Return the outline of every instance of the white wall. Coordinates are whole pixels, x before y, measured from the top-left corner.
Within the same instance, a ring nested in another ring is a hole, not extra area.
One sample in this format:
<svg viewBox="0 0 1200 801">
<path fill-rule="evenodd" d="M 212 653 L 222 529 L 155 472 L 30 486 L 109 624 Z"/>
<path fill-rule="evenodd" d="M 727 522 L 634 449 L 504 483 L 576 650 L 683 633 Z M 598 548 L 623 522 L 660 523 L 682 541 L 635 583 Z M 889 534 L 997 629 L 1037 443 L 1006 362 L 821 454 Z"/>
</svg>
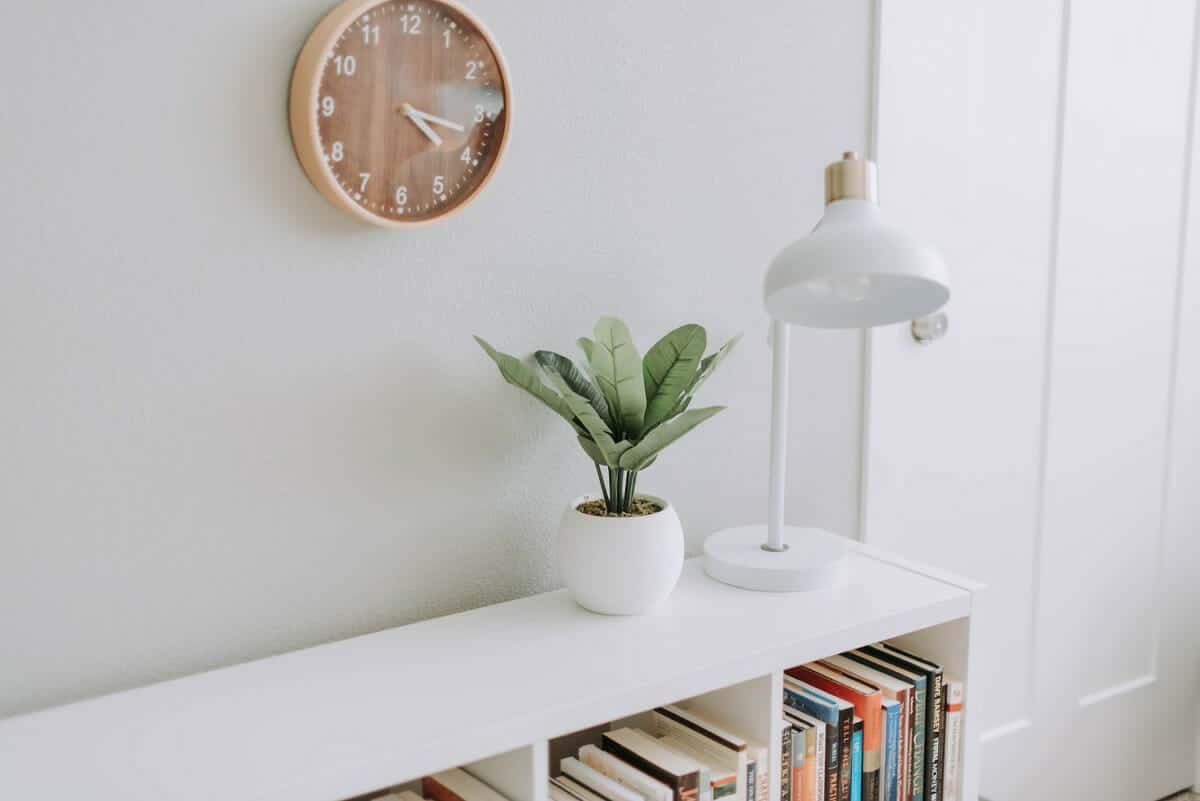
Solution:
<svg viewBox="0 0 1200 801">
<path fill-rule="evenodd" d="M 4 380 L 0 401 L 0 716 L 556 587 L 551 541 L 560 507 L 595 480 L 561 423 L 505 385 L 469 337 L 476 332 L 513 351 L 571 347 L 601 313 L 623 314 L 644 346 L 676 323 L 699 321 L 719 340 L 744 330 L 746 342 L 704 396 L 732 407 L 668 454 L 643 481 L 681 507 L 691 551 L 715 528 L 763 518 L 768 364 L 758 280 L 769 257 L 821 213 L 821 167 L 844 149 L 866 144 L 869 3 L 767 2 L 748 13 L 728 4 L 474 0 L 508 55 L 516 91 L 513 143 L 495 181 L 468 211 L 439 226 L 405 234 L 367 228 L 336 212 L 311 188 L 292 155 L 284 114 L 292 60 L 328 0 L 220 0 L 183 6 L 116 0 L 108 3 L 22 4 L 8 9 L 9 42 L 0 52 L 0 204 L 0 367 Z M 856 529 L 861 345 L 856 334 L 797 332 L 790 518 L 852 532 Z"/>
</svg>

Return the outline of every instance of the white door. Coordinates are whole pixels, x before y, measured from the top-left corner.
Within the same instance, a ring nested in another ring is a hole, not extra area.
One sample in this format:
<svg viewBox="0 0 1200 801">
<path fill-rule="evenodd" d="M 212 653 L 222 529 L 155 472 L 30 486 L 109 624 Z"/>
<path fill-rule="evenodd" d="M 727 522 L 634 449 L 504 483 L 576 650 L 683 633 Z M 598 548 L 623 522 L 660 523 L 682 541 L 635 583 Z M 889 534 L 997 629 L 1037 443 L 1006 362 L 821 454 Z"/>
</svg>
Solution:
<svg viewBox="0 0 1200 801">
<path fill-rule="evenodd" d="M 1188 0 L 1046 2 L 1042 0 L 885 0 L 881 3 L 877 133 L 882 205 L 890 217 L 940 245 L 950 265 L 953 290 L 947 338 L 918 346 L 904 325 L 874 331 L 868 342 L 863 524 L 865 540 L 977 578 L 990 585 L 978 613 L 977 679 L 968 690 L 967 708 L 983 735 L 981 791 L 991 801 L 1151 801 L 1190 785 L 1195 777 L 1200 588 L 1200 147 L 1194 146 L 1196 6 Z"/>
</svg>

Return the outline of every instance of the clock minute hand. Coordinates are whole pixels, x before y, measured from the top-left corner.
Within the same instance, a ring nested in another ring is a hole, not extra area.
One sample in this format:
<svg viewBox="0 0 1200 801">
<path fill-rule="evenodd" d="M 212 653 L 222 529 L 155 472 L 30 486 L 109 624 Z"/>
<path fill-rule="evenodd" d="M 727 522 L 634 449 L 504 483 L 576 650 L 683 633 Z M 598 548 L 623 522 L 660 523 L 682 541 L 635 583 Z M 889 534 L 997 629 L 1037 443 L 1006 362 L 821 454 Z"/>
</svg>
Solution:
<svg viewBox="0 0 1200 801">
<path fill-rule="evenodd" d="M 442 145 L 443 141 L 441 137 L 421 119 L 421 115 L 410 105 L 406 103 L 402 107 L 405 116 L 436 146 Z"/>
<path fill-rule="evenodd" d="M 460 132 L 464 132 L 465 128 L 461 125 L 445 119 L 420 111 L 413 109 L 412 114 L 426 121 Z"/>
</svg>

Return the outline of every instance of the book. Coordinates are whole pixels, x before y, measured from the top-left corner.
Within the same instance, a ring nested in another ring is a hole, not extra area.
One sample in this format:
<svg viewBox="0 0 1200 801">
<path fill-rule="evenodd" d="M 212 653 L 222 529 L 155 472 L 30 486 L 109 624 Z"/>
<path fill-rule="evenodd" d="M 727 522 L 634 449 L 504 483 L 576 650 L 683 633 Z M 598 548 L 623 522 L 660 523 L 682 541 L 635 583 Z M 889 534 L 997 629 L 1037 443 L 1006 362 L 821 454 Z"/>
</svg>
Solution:
<svg viewBox="0 0 1200 801">
<path fill-rule="evenodd" d="M 455 768 L 423 777 L 421 783 L 423 796 L 431 801 L 507 801 L 505 797 L 460 768 Z"/>
<path fill-rule="evenodd" d="M 805 723 L 798 721 L 794 722 L 785 715 L 784 726 L 792 729 L 791 801 L 805 801 L 808 797 L 805 779 L 805 774 L 809 764 L 808 747 L 812 732 L 812 727 Z"/>
<path fill-rule="evenodd" d="M 671 801 L 672 795 L 671 788 L 591 744 L 581 747 L 578 753 L 579 760 L 585 765 L 643 797 L 647 801 Z"/>
<path fill-rule="evenodd" d="M 852 722 L 854 707 L 850 702 L 824 692 L 784 672 L 785 704 L 818 718 L 831 727 L 826 736 L 827 758 L 825 782 L 825 801 L 849 801 L 850 777 L 850 746 Z"/>
<path fill-rule="evenodd" d="M 401 791 L 393 791 L 374 801 L 424 801 L 422 796 L 410 790 L 403 790 Z"/>
<path fill-rule="evenodd" d="M 705 753 L 710 755 L 715 764 L 723 768 L 731 766 L 737 772 L 736 801 L 755 801 L 754 793 L 755 783 L 753 758 L 746 740 L 722 728 L 703 716 L 678 706 L 670 705 L 652 710 L 652 734 L 659 738 L 670 735 L 688 739 Z"/>
<path fill-rule="evenodd" d="M 713 755 L 705 749 L 698 747 L 694 740 L 675 734 L 669 734 L 658 739 L 660 743 L 683 755 L 693 759 L 702 766 L 702 782 L 706 774 L 709 787 L 708 797 L 716 801 L 735 801 L 738 774 L 736 768 L 736 762 L 732 767 L 720 760 L 714 760 Z"/>
<path fill-rule="evenodd" d="M 572 793 L 560 784 L 555 779 L 551 779 L 548 788 L 548 796 L 551 801 L 583 801 L 580 797 Z"/>
<path fill-rule="evenodd" d="M 848 674 L 825 662 L 815 662 L 789 669 L 787 674 L 804 681 L 825 692 L 848 701 L 854 705 L 854 712 L 863 722 L 860 801 L 864 798 L 877 801 L 882 758 L 880 743 L 882 693 L 880 688 Z"/>
<path fill-rule="evenodd" d="M 809 765 L 806 770 L 805 783 L 805 794 L 807 801 L 825 801 L 826 739 L 828 726 L 820 720 L 794 709 L 785 708 L 785 716 L 797 723 L 808 725 L 812 743 L 812 751 Z"/>
<path fill-rule="evenodd" d="M 792 746 L 792 729 L 789 724 L 782 728 L 781 738 L 780 781 L 780 795 L 781 801 L 792 801 L 791 778 Z"/>
<path fill-rule="evenodd" d="M 551 785 L 557 787 L 574 799 L 578 801 L 607 801 L 603 796 L 593 791 L 589 788 L 566 775 L 562 775 L 551 779 Z"/>
<path fill-rule="evenodd" d="M 755 763 L 754 780 L 754 788 L 756 801 L 769 801 L 769 751 L 767 747 L 749 741 L 748 746 L 750 758 Z"/>
<path fill-rule="evenodd" d="M 925 801 L 926 721 L 927 681 L 924 673 L 904 668 L 905 663 L 871 645 L 846 655 L 852 658 L 863 660 L 875 669 L 912 685 L 912 706 L 909 724 L 910 728 L 909 737 L 911 745 L 908 756 L 908 782 L 906 786 L 906 801 Z"/>
<path fill-rule="evenodd" d="M 885 794 L 884 801 L 911 801 L 911 775 L 912 724 L 914 693 L 914 685 L 886 670 L 886 666 L 872 667 L 869 658 L 850 652 L 824 660 L 848 675 L 852 675 L 880 688 L 885 704 L 890 699 L 899 703 L 899 737 L 896 743 L 897 757 L 897 771 L 891 796 Z"/>
<path fill-rule="evenodd" d="M 900 714 L 901 704 L 895 698 L 885 698 L 882 703 L 884 715 L 883 740 L 882 748 L 884 756 L 879 801 L 898 801 L 898 794 L 900 786 L 899 768 Z"/>
<path fill-rule="evenodd" d="M 602 749 L 650 776 L 668 785 L 673 790 L 673 801 L 701 801 L 701 765 L 690 759 L 667 748 L 650 735 L 635 729 L 623 728 L 602 734 Z"/>
<path fill-rule="evenodd" d="M 943 768 L 943 801 L 961 801 L 961 760 L 963 701 L 964 689 L 961 681 L 948 680 L 944 682 L 946 699 L 945 732 L 945 744 Z"/>
<path fill-rule="evenodd" d="M 641 794 L 624 786 L 574 757 L 565 757 L 560 762 L 560 769 L 562 773 L 596 793 L 611 801 L 647 801 Z"/>
<path fill-rule="evenodd" d="M 943 668 L 939 665 L 888 643 L 879 643 L 880 648 L 905 660 L 917 671 L 923 671 L 927 679 L 926 734 L 925 796 L 927 801 L 941 801 L 942 775 L 941 769 L 944 745 L 942 733 L 944 730 L 945 702 L 943 690 Z"/>
<path fill-rule="evenodd" d="M 862 717 L 854 716 L 853 721 L 851 747 L 851 772 L 850 801 L 863 801 L 863 721 Z"/>
</svg>

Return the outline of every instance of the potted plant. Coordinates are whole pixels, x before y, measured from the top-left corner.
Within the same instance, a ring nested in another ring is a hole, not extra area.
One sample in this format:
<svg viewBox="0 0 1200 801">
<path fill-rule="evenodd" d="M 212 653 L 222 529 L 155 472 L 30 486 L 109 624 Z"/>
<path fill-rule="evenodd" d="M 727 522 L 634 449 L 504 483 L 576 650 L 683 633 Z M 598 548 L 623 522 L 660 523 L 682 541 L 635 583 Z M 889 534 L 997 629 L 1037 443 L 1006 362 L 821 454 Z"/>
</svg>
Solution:
<svg viewBox="0 0 1200 801">
<path fill-rule="evenodd" d="M 725 407 L 689 408 L 695 394 L 737 342 L 737 337 L 705 357 L 706 329 L 696 324 L 683 325 L 664 335 L 641 359 L 626 324 L 607 316 L 596 323 L 593 337 L 577 340 L 585 358 L 583 370 L 567 357 L 551 351 L 536 351 L 533 366 L 497 350 L 478 336 L 476 340 L 498 367 L 505 380 L 541 401 L 569 424 L 581 448 L 593 464 L 601 493 L 575 498 L 564 511 L 559 534 L 559 564 L 570 593 L 580 606 L 605 614 L 641 614 L 654 608 L 672 592 L 682 568 L 684 541 L 678 514 L 668 500 L 636 491 L 640 473 L 653 465 L 661 451 Z"/>
</svg>

